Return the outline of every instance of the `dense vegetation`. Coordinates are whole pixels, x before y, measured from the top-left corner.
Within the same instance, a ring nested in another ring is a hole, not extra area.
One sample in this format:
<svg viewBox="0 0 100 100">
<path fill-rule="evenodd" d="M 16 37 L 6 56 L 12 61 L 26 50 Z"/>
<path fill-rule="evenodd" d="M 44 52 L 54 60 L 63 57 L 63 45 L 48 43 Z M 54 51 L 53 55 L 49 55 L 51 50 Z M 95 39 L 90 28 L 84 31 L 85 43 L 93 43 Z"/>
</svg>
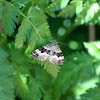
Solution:
<svg viewBox="0 0 100 100">
<path fill-rule="evenodd" d="M 0 0 L 0 16 L 2 27 L 2 31 L 0 34 L 0 100 L 100 100 L 100 83 L 99 79 L 100 71 L 100 43 L 99 39 L 100 35 L 100 30 L 99 26 L 100 22 L 100 0 Z M 65 58 L 64 60 L 64 64 L 59 66 L 51 63 L 48 61 L 40 61 L 35 59 L 30 56 L 31 52 L 38 48 L 39 48 L 55 40 L 58 42 L 62 42 L 62 44 L 58 43 L 59 44 Z M 89 42 L 88 36 L 89 30 L 90 32 L 89 39 L 91 36 L 91 26 L 95 29 L 94 33 L 96 37 L 93 42 Z M 63 44 L 64 42 L 67 46 Z"/>
</svg>

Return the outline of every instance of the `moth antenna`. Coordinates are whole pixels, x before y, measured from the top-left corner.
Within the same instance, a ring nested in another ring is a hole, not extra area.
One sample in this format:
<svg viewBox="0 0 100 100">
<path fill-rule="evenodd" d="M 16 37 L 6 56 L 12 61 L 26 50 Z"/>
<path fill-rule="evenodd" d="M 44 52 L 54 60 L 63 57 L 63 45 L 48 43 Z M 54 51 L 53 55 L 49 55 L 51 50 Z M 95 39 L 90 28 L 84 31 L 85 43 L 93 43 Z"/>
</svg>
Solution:
<svg viewBox="0 0 100 100">
<path fill-rule="evenodd" d="M 68 46 L 68 44 L 60 42 L 56 42 L 59 43 L 60 43 Z"/>
<path fill-rule="evenodd" d="M 65 43 L 59 42 L 55 40 L 48 40 L 51 42 L 62 43 L 60 44 L 67 45 L 69 48 L 69 45 Z"/>
</svg>

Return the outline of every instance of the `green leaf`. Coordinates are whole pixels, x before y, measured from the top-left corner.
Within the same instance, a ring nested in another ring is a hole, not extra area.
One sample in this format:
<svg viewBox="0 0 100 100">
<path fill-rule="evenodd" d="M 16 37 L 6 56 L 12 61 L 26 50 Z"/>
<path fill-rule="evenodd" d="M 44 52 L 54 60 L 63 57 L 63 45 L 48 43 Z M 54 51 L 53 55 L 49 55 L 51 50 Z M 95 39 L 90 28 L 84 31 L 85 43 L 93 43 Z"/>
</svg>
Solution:
<svg viewBox="0 0 100 100">
<path fill-rule="evenodd" d="M 95 14 L 99 11 L 99 7 L 98 3 L 94 2 L 90 3 L 91 4 L 87 3 L 86 5 L 78 15 L 76 18 L 75 22 L 77 23 L 75 24 L 82 24 L 87 23 L 92 19 L 93 19 Z"/>
<path fill-rule="evenodd" d="M 18 76 L 17 74 L 18 78 L 17 76 L 16 81 L 17 79 L 16 84 L 16 95 L 23 100 L 37 100 L 41 99 L 42 93 L 41 95 L 41 91 L 40 91 L 38 82 L 34 79 L 33 78 L 29 78 L 28 83 L 26 77 L 21 74 Z"/>
<path fill-rule="evenodd" d="M 94 63 L 92 61 L 93 59 L 85 53 L 83 52 L 81 53 L 74 53 L 74 54 L 69 56 L 67 60 L 67 62 L 64 62 L 66 63 L 62 66 L 61 71 L 60 71 L 58 76 L 54 82 L 53 86 L 52 87 L 53 90 L 52 91 L 53 99 L 55 100 L 59 98 L 60 98 L 61 95 L 66 93 L 67 92 L 67 88 L 68 90 L 72 84 L 73 86 L 73 87 L 77 85 L 77 83 L 80 83 L 90 79 L 91 76 L 95 75 L 94 68 Z M 63 76 L 63 80 L 61 82 L 61 80 Z"/>
<path fill-rule="evenodd" d="M 67 69 L 65 69 L 65 72 L 62 67 L 61 71 L 60 71 L 58 76 L 54 82 L 54 83 L 52 87 L 52 95 L 54 100 L 56 100 L 60 98 L 60 96 L 66 92 L 72 82 L 71 78 L 72 76 L 72 72 L 71 71 L 67 71 Z M 62 78 L 63 76 L 63 80 Z M 67 67 L 67 66 L 66 65 L 66 67 Z M 74 66 L 73 65 L 73 67 L 74 67 Z M 62 80 L 61 81 L 61 79 L 62 79 Z"/>
<path fill-rule="evenodd" d="M 66 6 L 67 7 L 63 9 L 58 15 L 58 17 L 65 17 L 63 18 L 69 17 L 73 17 L 76 12 L 76 14 L 80 13 L 80 12 L 82 8 L 82 3 L 84 2 L 80 1 L 75 2 L 77 1 L 72 1 L 70 5 Z M 80 9 L 79 10 L 79 8 L 80 8 Z"/>
<path fill-rule="evenodd" d="M 14 95 L 14 87 L 13 83 L 11 79 L 6 78 L 2 80 L 0 80 L 0 98 L 2 98 L 2 100 L 14 100 L 15 96 Z"/>
<path fill-rule="evenodd" d="M 13 78 L 10 76 L 15 73 L 15 71 L 12 66 L 8 64 L 3 61 L 5 57 L 6 58 L 8 55 L 4 50 L 0 48 L 0 98 L 2 98 L 2 100 L 11 100 L 12 99 L 13 100 L 14 98 L 14 87 Z"/>
<path fill-rule="evenodd" d="M 56 78 L 60 68 L 58 65 L 53 64 L 48 61 L 43 61 L 40 63 L 42 67 L 43 65 L 45 70 L 46 69 L 49 74 L 51 74 L 52 77 Z"/>
<path fill-rule="evenodd" d="M 35 31 L 32 31 L 31 36 L 29 40 L 29 42 L 30 52 L 32 52 L 32 51 L 35 47 L 39 37 L 37 36 L 39 35 L 35 34 Z"/>
<path fill-rule="evenodd" d="M 4 50 L 0 48 L 0 60 L 2 60 L 6 58 L 7 56 L 8 58 L 8 53 L 6 52 L 4 52 Z"/>
<path fill-rule="evenodd" d="M 33 29 L 31 33 L 31 38 L 28 40 L 31 41 L 33 37 L 33 40 L 35 40 L 35 44 L 36 42 L 36 38 L 38 43 L 39 44 L 43 44 L 44 43 L 46 39 L 51 37 L 51 33 L 50 32 L 48 24 L 47 26 L 47 21 L 45 17 L 44 13 L 35 8 L 31 7 L 31 8 L 29 12 L 29 17 L 33 27 Z M 32 43 L 34 47 L 34 42 L 32 41 L 33 42 L 29 42 L 30 48 L 31 51 L 33 49 L 32 45 Z M 33 35 L 34 34 L 35 34 L 37 35 Z M 35 36 L 35 39 L 34 37 Z M 37 39 L 36 37 L 37 36 Z"/>
<path fill-rule="evenodd" d="M 28 19 L 26 18 L 24 18 L 18 30 L 18 32 L 16 36 L 15 45 L 17 47 L 21 47 L 22 46 L 25 41 L 26 43 L 27 38 L 29 38 L 30 33 L 32 29 L 32 27 Z"/>
<path fill-rule="evenodd" d="M 88 23 L 96 24 L 100 24 L 100 17 L 99 19 L 100 13 L 99 14 L 100 10 L 100 8 L 96 14 L 95 12 L 94 18 L 93 16 L 93 20 L 92 18 Z M 99 8 L 100 6 L 100 2 L 97 4 L 99 4 Z"/>
<path fill-rule="evenodd" d="M 80 96 L 81 95 L 87 93 L 85 92 L 91 88 L 93 88 L 97 87 L 96 83 L 99 83 L 99 77 L 95 77 L 97 76 L 94 77 L 89 79 L 76 85 L 73 89 L 73 91 L 76 97 Z M 91 99 L 90 98 L 90 100 L 91 100 Z"/>
<path fill-rule="evenodd" d="M 63 9 L 66 7 L 70 0 L 62 0 L 60 4 L 60 8 Z"/>
<path fill-rule="evenodd" d="M 28 3 L 27 1 L 27 3 L 21 10 L 21 12 L 25 15 L 27 15 L 30 7 L 31 7 L 32 3 L 30 0 Z M 21 22 L 24 17 L 21 15 L 18 17 L 18 24 Z"/>
<path fill-rule="evenodd" d="M 18 47 L 22 46 L 25 41 L 26 43 L 26 35 L 29 39 L 30 52 L 31 51 L 32 51 L 38 41 L 38 44 L 42 43 L 40 44 L 44 43 L 46 38 L 50 38 L 51 36 L 50 32 L 49 27 L 47 24 L 47 21 L 43 12 L 40 11 L 34 7 L 31 7 L 28 13 L 28 17 L 24 16 L 25 17 L 22 22 L 20 28 L 19 26 L 19 31 L 16 36 L 16 40 L 15 41 L 16 47 Z"/>
<path fill-rule="evenodd" d="M 84 45 L 86 49 L 87 49 L 89 54 L 94 57 L 98 59 L 100 59 L 100 55 L 99 57 L 100 53 L 100 41 L 95 41 L 97 42 L 93 42 L 87 43 L 89 42 L 84 42 Z"/>
<path fill-rule="evenodd" d="M 18 16 L 18 8 L 12 5 L 8 2 L 5 2 L 5 5 L 3 7 L 2 20 L 2 27 L 4 30 L 4 32 L 10 36 L 11 36 L 14 31 L 14 30 L 16 27 L 15 23 L 17 23 L 17 19 L 16 16 Z"/>
<path fill-rule="evenodd" d="M 29 0 L 13 0 L 13 2 L 16 6 L 21 7 L 25 5 Z"/>
<path fill-rule="evenodd" d="M 90 58 L 92 57 L 88 55 L 84 52 L 80 53 L 77 53 L 70 56 L 70 60 L 76 64 L 77 66 L 75 69 L 76 73 L 75 71 L 76 74 L 78 79 L 75 79 L 78 81 L 79 79 L 81 80 L 79 81 L 83 81 L 87 79 L 87 80 L 93 75 L 95 75 L 94 63 L 94 59 Z M 79 77 L 78 77 L 78 76 L 79 76 Z"/>
<path fill-rule="evenodd" d="M 49 9 L 46 8 L 48 8 L 48 4 L 43 3 L 39 3 L 36 1 L 37 2 L 36 5 L 37 5 L 36 8 L 41 10 L 42 11 L 46 12 L 46 13 L 52 17 L 55 17 L 55 15 L 54 11 L 53 11 Z"/>
<path fill-rule="evenodd" d="M 97 87 L 89 89 L 90 90 L 86 91 L 86 94 L 84 94 L 81 96 L 81 100 L 99 100 L 100 98 L 100 82 L 99 84 L 98 82 Z"/>
<path fill-rule="evenodd" d="M 2 18 L 2 12 L 3 8 L 3 4 L 0 0 L 0 18 Z"/>
<path fill-rule="evenodd" d="M 76 15 L 78 15 L 82 10 L 83 5 L 83 1 L 79 1 L 77 2 L 76 11 Z"/>
<path fill-rule="evenodd" d="M 45 93 L 43 97 L 43 100 L 52 100 L 50 95 L 46 93 Z"/>
<path fill-rule="evenodd" d="M 67 5 L 70 0 L 54 0 L 52 4 L 49 5 L 47 9 L 55 11 L 56 10 L 62 9 L 65 8 L 66 4 Z"/>
</svg>

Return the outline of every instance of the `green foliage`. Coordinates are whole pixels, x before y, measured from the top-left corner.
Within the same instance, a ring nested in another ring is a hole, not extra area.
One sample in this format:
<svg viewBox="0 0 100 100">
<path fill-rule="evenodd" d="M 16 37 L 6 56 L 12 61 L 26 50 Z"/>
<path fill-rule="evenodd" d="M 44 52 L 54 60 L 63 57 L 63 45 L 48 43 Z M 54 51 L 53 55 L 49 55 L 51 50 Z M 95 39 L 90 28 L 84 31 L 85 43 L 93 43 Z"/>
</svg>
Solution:
<svg viewBox="0 0 100 100">
<path fill-rule="evenodd" d="M 51 73 L 51 77 L 52 75 L 55 79 L 57 76 L 58 71 L 59 72 L 60 67 L 51 63 L 48 61 L 44 62 L 41 62 L 41 66 L 44 66 L 44 69 L 47 69 L 47 71 L 50 75 Z"/>
<path fill-rule="evenodd" d="M 99 11 L 99 4 L 95 2 L 91 3 L 88 4 L 87 2 L 87 5 L 84 7 L 86 8 L 83 8 L 79 15 L 77 17 L 75 21 L 76 21 L 76 24 L 81 24 L 88 23 L 92 18 L 93 20 L 94 15 Z"/>
<path fill-rule="evenodd" d="M 81 96 L 82 99 L 80 100 L 99 100 L 100 98 L 99 99 L 100 95 L 100 84 L 97 84 L 97 86 L 99 86 L 92 89 L 89 89 L 89 90 L 85 92 L 87 93 Z"/>
<path fill-rule="evenodd" d="M 46 18 L 44 17 L 44 13 L 41 12 L 35 8 L 31 7 L 29 10 L 28 16 L 26 18 L 26 15 L 24 20 L 23 18 L 23 20 L 20 27 L 19 26 L 19 31 L 17 35 L 16 36 L 15 44 L 17 48 L 18 47 L 22 46 L 25 41 L 26 43 L 26 36 L 29 40 L 30 51 L 32 51 L 34 47 L 35 46 L 37 41 L 41 41 L 38 43 L 40 43 L 46 39 L 44 38 L 48 38 L 52 35 L 50 35 L 49 26 L 47 24 Z"/>
<path fill-rule="evenodd" d="M 100 41 L 98 41 L 89 43 L 84 42 L 85 49 L 86 47 L 90 55 L 98 59 L 100 59 L 99 52 L 100 54 Z"/>
<path fill-rule="evenodd" d="M 16 91 L 16 95 L 18 96 L 23 100 L 29 100 L 27 99 L 31 100 L 35 100 L 40 99 L 42 95 L 40 89 L 39 90 L 39 85 L 36 81 L 35 79 L 31 78 L 28 82 L 27 84 L 25 80 L 26 79 L 25 76 L 21 75 L 18 77 L 17 78 Z"/>
<path fill-rule="evenodd" d="M 13 84 L 11 75 L 15 73 L 15 72 L 12 66 L 8 64 L 3 61 L 7 56 L 8 58 L 8 55 L 4 50 L 0 48 L 0 98 L 2 98 L 2 100 L 8 100 L 12 99 L 13 100 L 15 96 L 14 95 L 14 84 Z"/>
<path fill-rule="evenodd" d="M 18 16 L 18 9 L 14 6 L 8 2 L 4 2 L 5 5 L 4 5 L 2 9 L 3 9 L 2 12 L 2 27 L 4 30 L 4 32 L 10 36 L 11 36 L 11 35 L 14 31 L 14 30 L 16 27 L 15 23 L 17 23 L 17 19 L 16 16 Z"/>
<path fill-rule="evenodd" d="M 2 16 L 2 5 L 3 5 L 1 1 L 0 2 L 0 19 Z"/>
<path fill-rule="evenodd" d="M 28 18 L 24 18 L 19 28 L 18 33 L 16 36 L 15 44 L 17 48 L 18 47 L 22 46 L 25 41 L 26 43 L 26 38 L 30 37 L 28 36 L 30 32 L 32 29 L 32 28 L 28 20 L 26 19 Z"/>
<path fill-rule="evenodd" d="M 92 42 L 82 42 L 84 41 L 88 41 L 87 37 L 87 27 L 79 27 L 75 25 L 88 24 L 100 24 L 100 1 L 98 0 L 40 0 L 14 0 L 10 1 L 4 0 L 0 0 L 0 17 L 2 20 L 2 33 L 0 33 L 0 99 L 5 100 L 17 100 L 17 98 L 21 100 L 78 100 L 76 99 L 83 100 L 92 100 L 96 99 L 99 100 L 100 89 L 98 84 L 100 83 L 99 79 L 100 71 L 100 47 L 99 34 L 98 37 L 98 41 Z M 60 66 L 53 64 L 48 61 L 39 61 L 30 56 L 31 52 L 38 48 L 39 48 L 53 40 L 53 38 L 60 40 L 64 43 L 71 44 L 75 49 L 73 51 L 70 46 L 68 48 L 62 44 L 61 47 L 64 57 L 64 64 Z M 64 34 L 60 37 L 57 32 L 58 32 L 61 27 L 64 30 L 60 33 Z M 74 43 L 77 43 L 77 48 L 75 48 Z M 98 27 L 96 29 L 100 31 Z M 76 40 L 77 42 L 71 42 Z"/>
<path fill-rule="evenodd" d="M 25 6 L 23 5 L 25 4 L 30 0 L 12 0 L 15 5 L 19 7 Z"/>
<path fill-rule="evenodd" d="M 66 17 L 64 18 L 69 17 L 73 17 L 75 13 L 78 14 L 81 12 L 83 1 L 72 1 L 70 5 L 66 6 L 67 7 L 63 9 L 58 15 L 58 17 Z"/>
<path fill-rule="evenodd" d="M 80 24 L 85 24 L 94 23 L 94 24 L 98 23 L 98 25 L 100 21 L 99 18 L 100 3 L 100 2 L 97 2 L 97 0 L 91 1 L 92 0 L 88 1 L 84 0 L 86 1 L 82 0 L 81 1 L 79 0 L 73 0 L 69 3 L 71 4 L 67 6 L 58 14 L 58 17 L 65 17 L 63 18 L 71 17 L 75 16 L 75 13 L 77 15 L 75 19 L 75 24 L 82 25 Z"/>
<path fill-rule="evenodd" d="M 63 8 L 67 5 L 70 0 L 54 0 L 53 3 L 50 4 L 47 9 L 54 10 L 58 10 Z"/>
</svg>

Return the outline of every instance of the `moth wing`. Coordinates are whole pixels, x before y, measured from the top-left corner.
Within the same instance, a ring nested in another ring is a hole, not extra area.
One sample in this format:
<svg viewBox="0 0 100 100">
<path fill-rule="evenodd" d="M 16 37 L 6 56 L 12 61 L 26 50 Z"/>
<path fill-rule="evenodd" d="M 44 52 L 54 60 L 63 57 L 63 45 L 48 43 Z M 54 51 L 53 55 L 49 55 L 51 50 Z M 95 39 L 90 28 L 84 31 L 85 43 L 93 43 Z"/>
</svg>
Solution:
<svg viewBox="0 0 100 100">
<path fill-rule="evenodd" d="M 41 61 L 44 61 L 48 59 L 50 55 L 49 56 L 50 50 L 47 50 L 45 47 L 47 46 L 44 46 L 40 48 L 35 50 L 35 51 L 31 53 L 31 55 L 32 57 Z"/>
<path fill-rule="evenodd" d="M 58 65 L 62 65 L 64 62 L 64 56 L 62 56 L 58 57 L 57 55 L 53 55 L 49 57 L 49 61 L 54 64 Z"/>
<path fill-rule="evenodd" d="M 33 52 L 31 54 L 32 57 L 41 61 L 44 61 L 49 59 L 50 62 L 54 64 L 61 65 L 64 63 L 64 57 L 60 48 L 57 44 L 58 43 L 55 42 L 48 44 L 38 49 L 37 49 Z"/>
</svg>

